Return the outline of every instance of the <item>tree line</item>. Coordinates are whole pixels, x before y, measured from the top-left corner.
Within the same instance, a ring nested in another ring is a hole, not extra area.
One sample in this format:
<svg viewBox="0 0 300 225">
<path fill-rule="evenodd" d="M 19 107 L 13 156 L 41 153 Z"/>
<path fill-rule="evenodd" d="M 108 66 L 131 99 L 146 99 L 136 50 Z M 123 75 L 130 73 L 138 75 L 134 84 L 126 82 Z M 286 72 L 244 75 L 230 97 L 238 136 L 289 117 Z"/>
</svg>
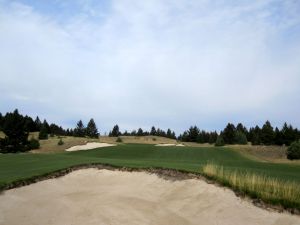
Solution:
<svg viewBox="0 0 300 225">
<path fill-rule="evenodd" d="M 39 132 L 38 138 L 39 140 L 48 139 L 48 136 L 55 136 L 53 135 L 61 136 L 65 135 L 68 136 L 85 137 L 98 138 L 99 134 L 95 123 L 92 118 L 88 123 L 86 128 L 80 119 L 75 129 L 68 129 L 66 130 L 59 126 L 53 123 L 49 125 L 46 120 L 41 121 L 37 115 L 35 121 L 29 116 L 25 116 L 21 115 L 17 109 L 12 112 L 8 112 L 3 116 L 0 112 L 0 131 L 4 132 L 5 136 L 4 138 L 0 138 L 0 153 L 23 152 L 38 148 L 39 144 L 38 140 L 34 139 L 33 137 L 28 141 L 29 132 Z M 62 143 L 61 139 L 58 144 Z"/>
<path fill-rule="evenodd" d="M 248 130 L 241 122 L 236 125 L 230 123 L 219 133 L 216 131 L 209 132 L 204 130 L 200 130 L 197 126 L 192 126 L 177 137 L 174 131 L 170 129 L 164 130 L 159 128 L 151 127 L 150 131 L 145 131 L 141 128 L 139 128 L 130 132 L 126 131 L 122 133 L 118 125 L 115 125 L 109 133 L 109 137 L 128 136 L 147 136 L 149 135 L 165 137 L 187 142 L 210 143 L 219 146 L 226 144 L 246 144 L 250 142 L 254 145 L 284 145 L 289 146 L 291 143 L 300 139 L 300 131 L 291 125 L 286 123 L 285 122 L 281 128 L 276 127 L 274 128 L 269 121 L 266 121 L 262 127 L 256 126 L 252 127 Z M 80 120 L 78 121 L 74 129 L 64 129 L 60 126 L 53 123 L 49 124 L 46 120 L 41 121 L 38 115 L 34 120 L 29 116 L 19 114 L 17 109 L 12 112 L 8 112 L 3 116 L 0 112 L 0 130 L 5 133 L 5 138 L 0 139 L 0 152 L 12 152 L 27 151 L 38 146 L 37 140 L 32 139 L 28 140 L 29 132 L 39 132 L 39 140 L 47 139 L 49 135 L 84 137 L 98 138 L 100 134 L 99 133 L 95 121 L 91 118 L 85 127 L 84 123 Z"/>
<path fill-rule="evenodd" d="M 141 128 L 136 129 L 138 130 L 133 130 L 130 132 L 129 132 L 126 130 L 122 133 L 120 130 L 118 125 L 115 125 L 111 131 L 109 132 L 108 136 L 112 137 L 125 136 L 150 136 L 148 135 L 164 137 L 173 139 L 177 139 L 175 132 L 173 131 L 169 128 L 165 131 L 159 128 L 156 129 L 154 126 L 152 126 L 150 131 L 145 131 Z"/>
<path fill-rule="evenodd" d="M 216 145 L 233 144 L 248 144 L 249 141 L 254 145 L 284 145 L 289 146 L 291 143 L 300 139 L 300 131 L 292 126 L 286 123 L 285 122 L 281 128 L 275 127 L 275 130 L 269 121 L 266 121 L 261 128 L 257 125 L 254 127 L 252 127 L 248 130 L 242 123 L 238 123 L 236 127 L 233 123 L 228 123 L 226 127 L 219 134 L 215 131 L 209 132 L 201 130 L 196 126 L 192 126 L 186 131 L 178 137 L 179 140 L 188 142 L 207 143 L 216 143 Z"/>
</svg>

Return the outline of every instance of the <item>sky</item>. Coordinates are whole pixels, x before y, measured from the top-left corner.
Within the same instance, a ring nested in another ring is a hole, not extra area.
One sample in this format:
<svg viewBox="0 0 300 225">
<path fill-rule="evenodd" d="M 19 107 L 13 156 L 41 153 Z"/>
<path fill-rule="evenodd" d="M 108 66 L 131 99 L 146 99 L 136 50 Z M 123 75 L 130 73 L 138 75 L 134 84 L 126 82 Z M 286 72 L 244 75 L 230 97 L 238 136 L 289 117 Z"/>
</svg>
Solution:
<svg viewBox="0 0 300 225">
<path fill-rule="evenodd" d="M 296 0 L 151 0 L 144 1 L 130 0 L 0 0 L 0 112 L 5 113 L 18 108 L 20 113 L 35 117 L 46 118 L 49 123 L 56 123 L 66 128 L 74 128 L 80 118 L 86 124 L 90 118 L 94 118 L 101 134 L 108 132 L 115 124 L 119 125 L 122 131 L 140 128 L 149 130 L 152 125 L 164 129 L 171 128 L 178 134 L 195 124 L 201 129 L 218 131 L 224 128 L 229 121 L 235 123 L 241 122 L 248 127 L 263 124 L 267 119 L 275 126 L 281 127 L 285 120 L 300 129 L 300 1 Z"/>
</svg>

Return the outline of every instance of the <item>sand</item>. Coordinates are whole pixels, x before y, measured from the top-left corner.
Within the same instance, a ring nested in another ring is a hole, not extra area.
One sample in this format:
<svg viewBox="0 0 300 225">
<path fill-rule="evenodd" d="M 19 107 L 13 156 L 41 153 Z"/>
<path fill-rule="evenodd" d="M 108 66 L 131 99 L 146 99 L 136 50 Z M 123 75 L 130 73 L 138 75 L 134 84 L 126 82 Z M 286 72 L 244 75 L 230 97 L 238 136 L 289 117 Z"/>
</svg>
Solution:
<svg viewBox="0 0 300 225">
<path fill-rule="evenodd" d="M 64 150 L 66 151 L 71 151 L 88 150 L 98 148 L 106 147 L 117 146 L 114 144 L 102 143 L 94 142 L 90 142 L 92 143 L 87 143 L 84 145 L 79 145 L 71 147 L 67 149 Z"/>
<path fill-rule="evenodd" d="M 184 145 L 182 144 L 158 144 L 154 146 L 164 147 L 162 146 L 168 147 L 166 146 L 171 146 L 184 147 Z"/>
<path fill-rule="evenodd" d="M 191 179 L 174 181 L 162 179 L 156 175 L 143 172 L 127 172 L 91 169 L 83 169 L 71 173 L 63 177 L 44 181 L 19 188 L 6 191 L 0 196 L 0 225 L 80 225 L 114 225 L 118 224 L 127 225 L 188 225 L 193 224 L 202 225 L 255 225 L 300 225 L 300 217 L 284 213 L 271 212 L 257 207 L 248 202 L 237 197 L 231 190 L 213 185 L 201 180 Z"/>
</svg>

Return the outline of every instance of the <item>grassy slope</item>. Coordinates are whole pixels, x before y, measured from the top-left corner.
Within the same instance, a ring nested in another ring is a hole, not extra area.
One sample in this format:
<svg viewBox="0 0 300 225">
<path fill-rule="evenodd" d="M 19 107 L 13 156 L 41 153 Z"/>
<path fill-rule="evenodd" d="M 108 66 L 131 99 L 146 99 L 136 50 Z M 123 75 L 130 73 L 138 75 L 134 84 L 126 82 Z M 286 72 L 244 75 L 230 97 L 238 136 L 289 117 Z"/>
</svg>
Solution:
<svg viewBox="0 0 300 225">
<path fill-rule="evenodd" d="M 207 148 L 183 147 L 158 147 L 151 145 L 131 144 L 127 144 L 114 147 L 98 149 L 86 151 L 70 152 L 47 154 L 10 154 L 0 155 L 0 184 L 7 183 L 37 175 L 41 175 L 53 171 L 69 167 L 73 165 L 92 163 L 107 163 L 118 166 L 137 167 L 158 167 L 171 168 L 195 172 L 201 172 L 202 165 L 208 162 L 213 162 L 217 164 L 222 165 L 228 169 L 231 169 L 265 174 L 278 179 L 295 181 L 300 183 L 300 165 L 288 164 L 282 164 L 266 163 L 253 161 L 228 148 L 215 148 L 211 147 Z"/>
</svg>

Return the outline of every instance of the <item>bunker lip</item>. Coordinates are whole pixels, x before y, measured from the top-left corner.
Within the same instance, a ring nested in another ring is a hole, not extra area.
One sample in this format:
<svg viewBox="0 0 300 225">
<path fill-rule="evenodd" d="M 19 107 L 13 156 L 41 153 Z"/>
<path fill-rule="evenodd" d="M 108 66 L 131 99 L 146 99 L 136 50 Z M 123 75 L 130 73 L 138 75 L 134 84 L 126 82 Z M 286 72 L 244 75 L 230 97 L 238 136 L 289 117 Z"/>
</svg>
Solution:
<svg viewBox="0 0 300 225">
<path fill-rule="evenodd" d="M 74 171 L 93 168 L 98 169 L 103 169 L 115 171 L 140 172 L 144 172 L 152 174 L 156 174 L 157 176 L 166 180 L 175 181 L 183 180 L 188 179 L 198 179 L 203 180 L 207 183 L 216 185 L 218 187 L 223 187 L 227 189 L 232 191 L 237 196 L 247 201 L 260 208 L 265 209 L 269 211 L 281 212 L 286 212 L 291 214 L 300 215 L 300 211 L 296 208 L 285 208 L 281 205 L 277 205 L 271 204 L 260 199 L 249 196 L 245 193 L 235 190 L 225 186 L 217 181 L 209 177 L 203 175 L 199 173 L 190 172 L 183 170 L 179 170 L 167 168 L 152 167 L 148 168 L 134 168 L 118 166 L 107 164 L 93 163 L 85 164 L 77 165 L 36 176 L 16 181 L 0 186 L 0 193 L 12 189 L 18 188 L 32 184 L 42 181 L 50 179 L 58 178 L 66 175 Z"/>
</svg>

